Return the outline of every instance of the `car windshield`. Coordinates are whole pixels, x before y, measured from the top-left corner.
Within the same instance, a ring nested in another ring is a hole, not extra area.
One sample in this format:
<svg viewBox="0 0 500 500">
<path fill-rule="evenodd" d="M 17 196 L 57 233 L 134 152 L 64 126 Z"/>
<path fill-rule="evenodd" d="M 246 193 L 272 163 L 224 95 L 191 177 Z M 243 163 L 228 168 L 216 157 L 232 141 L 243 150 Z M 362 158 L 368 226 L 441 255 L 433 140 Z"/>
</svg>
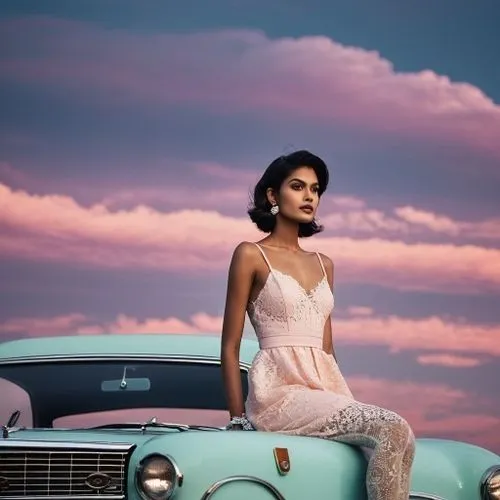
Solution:
<svg viewBox="0 0 500 500">
<path fill-rule="evenodd" d="M 219 363 L 210 363 L 198 361 L 89 360 L 67 361 L 59 361 L 0 365 L 0 392 L 2 399 L 0 410 L 0 423 L 4 424 L 15 410 L 20 410 L 21 416 L 18 425 L 38 427 L 81 427 L 126 422 L 145 422 L 154 416 L 159 421 L 201 425 L 222 426 L 228 423 L 228 418 Z M 245 397 L 247 390 L 246 371 L 242 370 L 241 374 Z"/>
</svg>

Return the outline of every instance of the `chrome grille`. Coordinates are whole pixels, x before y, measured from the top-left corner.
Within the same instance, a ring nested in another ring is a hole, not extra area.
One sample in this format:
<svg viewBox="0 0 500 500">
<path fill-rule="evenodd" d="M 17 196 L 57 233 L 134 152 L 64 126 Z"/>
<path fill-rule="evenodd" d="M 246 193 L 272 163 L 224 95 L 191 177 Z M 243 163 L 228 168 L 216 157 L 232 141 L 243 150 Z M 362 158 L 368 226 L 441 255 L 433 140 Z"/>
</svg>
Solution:
<svg viewBox="0 0 500 500">
<path fill-rule="evenodd" d="M 0 444 L 0 500 L 17 499 L 30 499 L 66 497 L 88 499 L 97 498 L 110 500 L 125 498 L 127 474 L 128 454 L 130 447 L 115 449 L 109 446 L 87 448 L 83 447 L 73 448 L 67 445 L 63 447 L 61 442 L 54 448 L 50 446 L 23 447 L 5 446 Z"/>
</svg>

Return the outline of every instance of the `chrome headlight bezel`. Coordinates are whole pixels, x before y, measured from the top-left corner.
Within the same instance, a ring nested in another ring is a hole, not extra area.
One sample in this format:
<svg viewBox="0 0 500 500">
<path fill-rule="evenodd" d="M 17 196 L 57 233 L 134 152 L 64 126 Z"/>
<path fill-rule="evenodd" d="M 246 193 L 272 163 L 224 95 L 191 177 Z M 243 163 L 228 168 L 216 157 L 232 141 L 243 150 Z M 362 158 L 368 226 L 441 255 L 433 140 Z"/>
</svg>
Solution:
<svg viewBox="0 0 500 500">
<path fill-rule="evenodd" d="M 135 476 L 135 486 L 142 500 L 155 500 L 155 497 L 149 496 L 143 486 L 142 474 L 150 461 L 156 459 L 164 460 L 170 464 L 171 468 L 174 472 L 173 476 L 170 482 L 172 483 L 172 488 L 169 493 L 162 497 L 161 500 L 168 500 L 173 497 L 178 487 L 182 486 L 183 479 L 183 475 L 174 459 L 169 454 L 151 453 L 141 459 L 136 469 Z"/>
<path fill-rule="evenodd" d="M 496 465 L 498 466 L 493 466 L 486 470 L 481 480 L 481 500 L 500 500 L 500 465 Z M 497 489 L 499 493 L 491 493 L 490 490 L 491 481 L 498 476 L 499 485 Z"/>
</svg>

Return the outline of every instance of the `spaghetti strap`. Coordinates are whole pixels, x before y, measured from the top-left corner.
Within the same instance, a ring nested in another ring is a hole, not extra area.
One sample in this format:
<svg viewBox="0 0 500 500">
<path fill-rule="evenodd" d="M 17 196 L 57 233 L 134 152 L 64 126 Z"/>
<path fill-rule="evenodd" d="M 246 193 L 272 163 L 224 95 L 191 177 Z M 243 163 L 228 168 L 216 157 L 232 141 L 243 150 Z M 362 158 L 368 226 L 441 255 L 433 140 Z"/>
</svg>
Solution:
<svg viewBox="0 0 500 500">
<path fill-rule="evenodd" d="M 273 269 L 264 251 L 258 243 L 254 243 L 257 247 L 262 255 L 266 263 L 269 268 L 270 272 L 273 274 Z"/>
<path fill-rule="evenodd" d="M 317 256 L 321 266 L 324 276 L 327 277 L 327 275 L 322 258 L 321 257 L 318 252 L 315 252 Z"/>
</svg>

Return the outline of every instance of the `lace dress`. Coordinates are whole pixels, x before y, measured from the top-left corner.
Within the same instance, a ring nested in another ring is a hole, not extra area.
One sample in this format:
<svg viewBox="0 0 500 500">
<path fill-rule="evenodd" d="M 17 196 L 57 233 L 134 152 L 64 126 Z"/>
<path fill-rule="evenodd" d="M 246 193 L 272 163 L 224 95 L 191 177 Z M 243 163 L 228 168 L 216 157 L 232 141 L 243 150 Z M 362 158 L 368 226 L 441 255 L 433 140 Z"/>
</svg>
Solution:
<svg viewBox="0 0 500 500">
<path fill-rule="evenodd" d="M 260 348 L 249 371 L 249 394 L 245 405 L 247 416 L 257 430 L 312 436 L 335 440 L 372 449 L 367 470 L 367 491 L 369 500 L 407 500 L 409 496 L 409 476 L 414 454 L 414 436 L 407 422 L 394 412 L 355 400 L 334 358 L 323 350 L 323 331 L 335 303 L 321 257 L 316 253 L 324 276 L 312 290 L 307 291 L 291 276 L 272 267 L 263 249 L 256 243 L 270 271 L 264 286 L 258 295 L 248 306 L 248 314 L 257 336 Z"/>
</svg>

